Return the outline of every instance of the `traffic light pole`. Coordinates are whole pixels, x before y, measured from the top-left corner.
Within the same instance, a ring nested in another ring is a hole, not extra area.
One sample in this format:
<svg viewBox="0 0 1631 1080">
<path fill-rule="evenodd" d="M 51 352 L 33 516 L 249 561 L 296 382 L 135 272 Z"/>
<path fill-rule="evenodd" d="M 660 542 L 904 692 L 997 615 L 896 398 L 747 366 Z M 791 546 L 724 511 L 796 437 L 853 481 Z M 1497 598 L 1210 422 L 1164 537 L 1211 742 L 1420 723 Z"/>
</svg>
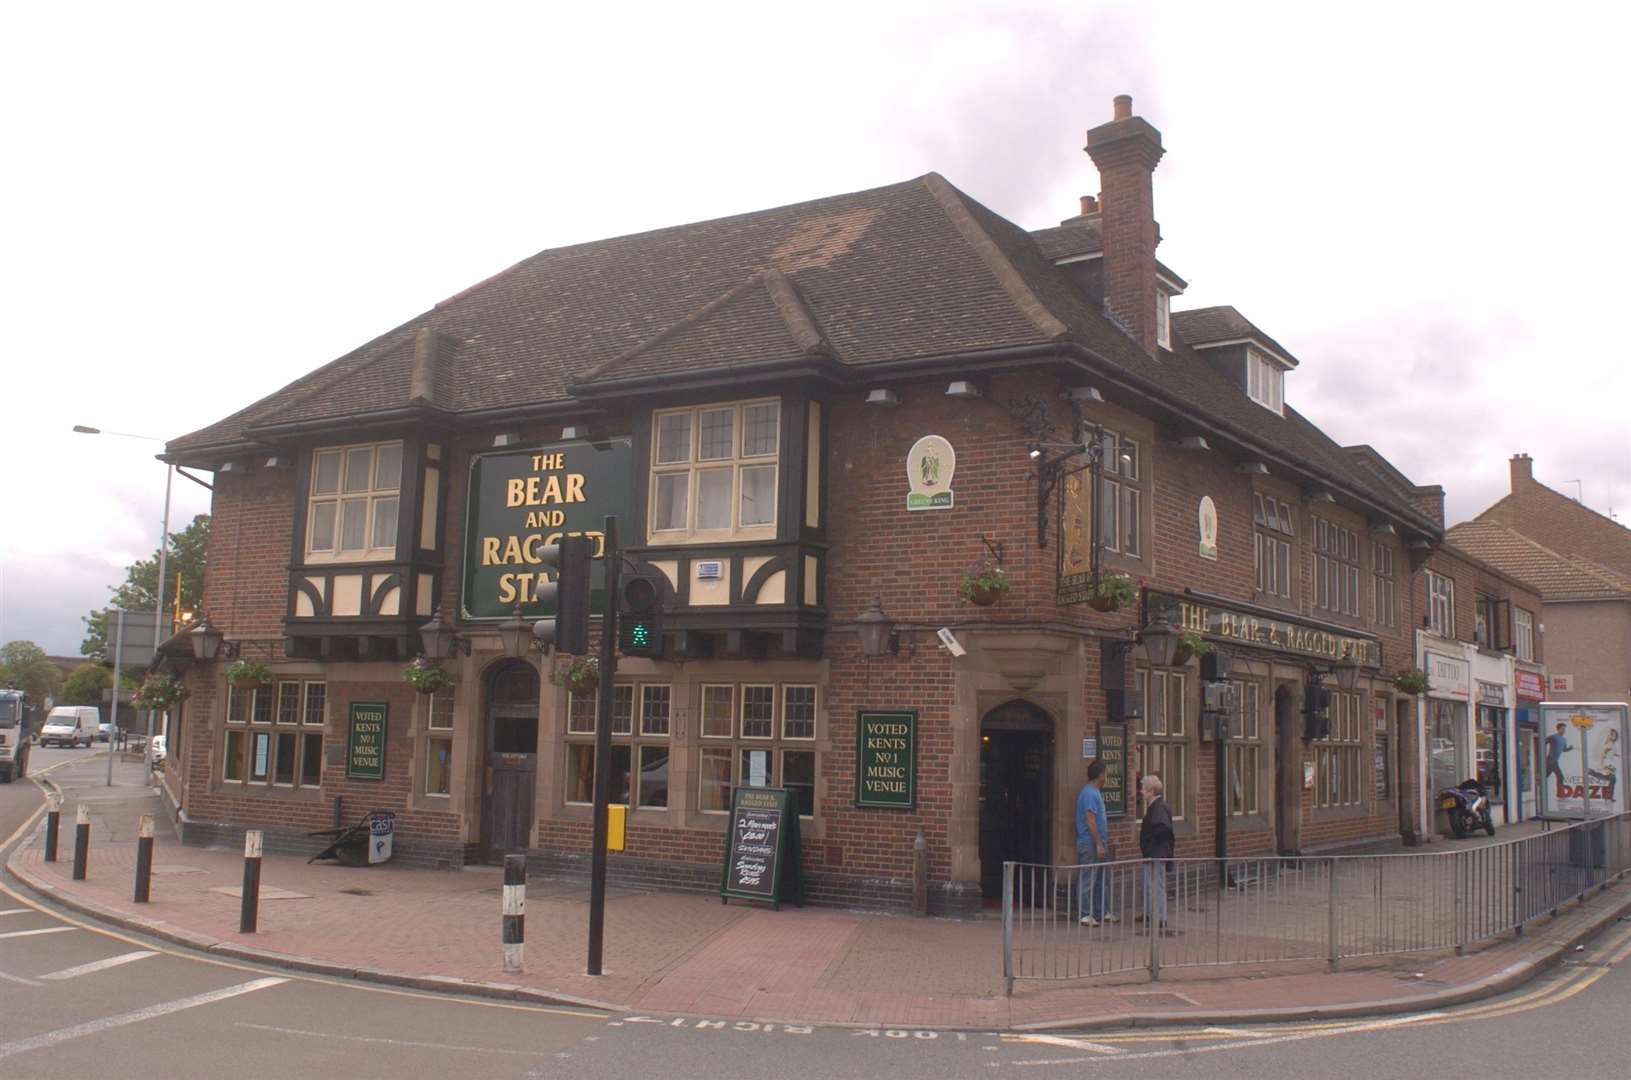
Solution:
<svg viewBox="0 0 1631 1080">
<path fill-rule="evenodd" d="M 604 522 L 603 560 L 605 571 L 603 622 L 601 629 L 599 675 L 593 783 L 593 819 L 587 970 L 589 976 L 601 975 L 607 864 L 608 808 L 611 765 L 611 731 L 613 684 L 617 652 L 617 618 L 621 560 L 615 517 L 607 516 Z"/>
</svg>

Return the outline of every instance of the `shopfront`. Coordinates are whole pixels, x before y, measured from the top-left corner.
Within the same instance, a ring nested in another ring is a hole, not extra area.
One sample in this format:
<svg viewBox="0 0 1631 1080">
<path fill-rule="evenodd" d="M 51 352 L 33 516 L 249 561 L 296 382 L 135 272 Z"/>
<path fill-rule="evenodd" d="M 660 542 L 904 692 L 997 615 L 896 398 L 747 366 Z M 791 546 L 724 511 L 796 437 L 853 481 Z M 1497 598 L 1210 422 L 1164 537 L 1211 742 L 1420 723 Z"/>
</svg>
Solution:
<svg viewBox="0 0 1631 1080">
<path fill-rule="evenodd" d="M 1428 794 L 1453 786 L 1473 775 L 1472 733 L 1469 719 L 1470 689 L 1470 666 L 1464 656 L 1452 656 L 1426 648 L 1423 653 L 1423 670 L 1427 671 L 1429 683 L 1425 706 L 1425 745 L 1427 757 Z"/>
<path fill-rule="evenodd" d="M 1483 786 L 1491 802 L 1498 823 L 1505 823 L 1516 818 L 1515 805 L 1508 814 L 1511 770 L 1508 712 L 1506 708 L 1506 686 L 1479 679 L 1477 685 L 1478 699 L 1474 737 L 1474 775 Z"/>
<path fill-rule="evenodd" d="M 1546 694 L 1544 673 L 1519 667 L 1515 674 L 1515 689 L 1516 707 L 1514 711 L 1516 771 L 1514 783 L 1519 820 L 1528 820 L 1538 813 L 1540 805 L 1539 793 L 1542 776 L 1542 736 L 1539 726 L 1539 704 Z"/>
</svg>

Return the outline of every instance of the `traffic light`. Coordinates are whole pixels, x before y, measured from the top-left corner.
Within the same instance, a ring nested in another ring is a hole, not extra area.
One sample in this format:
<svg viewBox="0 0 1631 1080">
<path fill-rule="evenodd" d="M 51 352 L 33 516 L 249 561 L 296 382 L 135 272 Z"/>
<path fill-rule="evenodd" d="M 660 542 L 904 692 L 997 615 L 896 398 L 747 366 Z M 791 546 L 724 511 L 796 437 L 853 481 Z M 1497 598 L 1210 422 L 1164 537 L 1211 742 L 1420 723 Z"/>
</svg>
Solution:
<svg viewBox="0 0 1631 1080">
<path fill-rule="evenodd" d="M 1310 740 L 1326 738 L 1329 732 L 1329 713 L 1330 691 L 1316 684 L 1307 686 L 1304 693 L 1303 715 L 1304 719 L 1303 739 Z"/>
<path fill-rule="evenodd" d="M 589 651 L 590 573 L 595 541 L 586 536 L 571 536 L 537 550 L 542 565 L 554 571 L 554 580 L 536 588 L 536 600 L 541 604 L 554 606 L 556 615 L 538 620 L 533 627 L 534 637 L 542 647 L 554 645 L 560 652 L 581 656 Z"/>
<path fill-rule="evenodd" d="M 665 579 L 661 572 L 648 566 L 628 569 L 620 583 L 618 602 L 618 647 L 623 654 L 633 656 L 661 657 L 663 651 L 663 603 Z"/>
</svg>

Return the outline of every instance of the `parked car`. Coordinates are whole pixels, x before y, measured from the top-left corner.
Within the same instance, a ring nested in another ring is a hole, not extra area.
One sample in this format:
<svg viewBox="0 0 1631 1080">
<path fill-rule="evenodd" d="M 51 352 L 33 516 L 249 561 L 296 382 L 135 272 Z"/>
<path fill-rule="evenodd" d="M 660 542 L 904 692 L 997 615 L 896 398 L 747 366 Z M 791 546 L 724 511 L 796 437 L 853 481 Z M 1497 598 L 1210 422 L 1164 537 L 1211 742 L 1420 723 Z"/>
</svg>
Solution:
<svg viewBox="0 0 1631 1080">
<path fill-rule="evenodd" d="M 163 735 L 156 735 L 152 737 L 151 744 L 152 761 L 154 765 L 161 765 L 164 761 L 166 757 L 166 737 Z"/>
<path fill-rule="evenodd" d="M 100 711 L 93 706 L 56 706 L 48 715 L 39 733 L 39 742 L 42 747 L 54 744 L 71 747 L 81 746 L 90 747 L 96 739 L 100 721 Z"/>
<path fill-rule="evenodd" d="M 110 740 L 111 726 L 111 722 L 101 722 L 98 729 L 97 741 L 105 743 Z"/>
</svg>

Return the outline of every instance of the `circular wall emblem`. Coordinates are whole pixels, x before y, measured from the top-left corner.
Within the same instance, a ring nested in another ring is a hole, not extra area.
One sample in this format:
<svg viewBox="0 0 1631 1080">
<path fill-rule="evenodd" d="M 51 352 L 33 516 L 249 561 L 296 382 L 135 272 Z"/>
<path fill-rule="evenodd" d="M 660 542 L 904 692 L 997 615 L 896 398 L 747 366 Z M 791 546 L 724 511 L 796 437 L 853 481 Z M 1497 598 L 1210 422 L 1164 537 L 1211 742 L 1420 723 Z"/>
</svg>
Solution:
<svg viewBox="0 0 1631 1080">
<path fill-rule="evenodd" d="M 953 506 L 952 480 L 955 468 L 955 452 L 949 441 L 938 435 L 927 435 L 914 442 L 908 456 L 907 471 L 910 488 L 907 510 L 921 510 L 949 508 Z"/>
<path fill-rule="evenodd" d="M 1199 555 L 1209 560 L 1217 560 L 1217 546 L 1218 517 L 1214 502 L 1210 496 L 1203 496 L 1200 501 L 1198 510 L 1199 542 Z"/>
</svg>

